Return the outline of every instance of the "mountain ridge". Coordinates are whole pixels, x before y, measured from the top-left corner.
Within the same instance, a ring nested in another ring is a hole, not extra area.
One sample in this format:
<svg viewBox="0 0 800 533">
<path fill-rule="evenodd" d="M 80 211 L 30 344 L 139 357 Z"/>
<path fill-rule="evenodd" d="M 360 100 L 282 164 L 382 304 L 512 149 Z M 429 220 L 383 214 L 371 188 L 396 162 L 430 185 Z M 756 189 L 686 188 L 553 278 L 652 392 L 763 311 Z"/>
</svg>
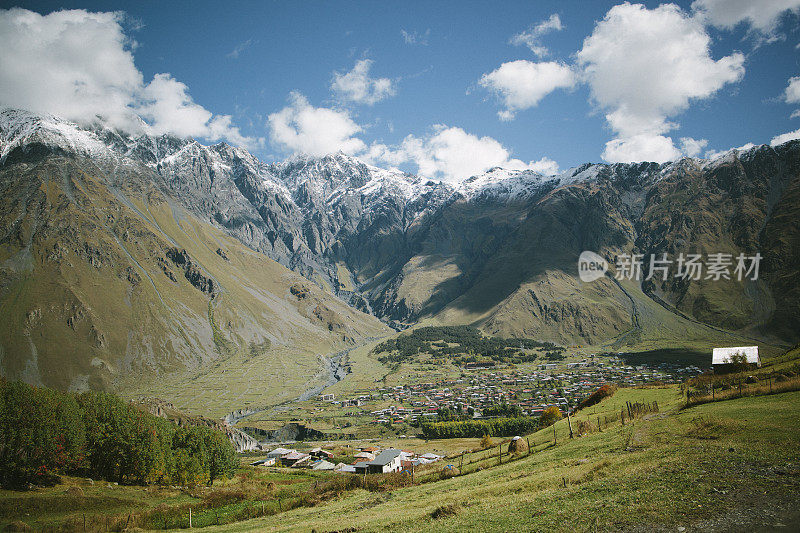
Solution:
<svg viewBox="0 0 800 533">
<path fill-rule="evenodd" d="M 264 163 L 243 149 L 219 143 L 207 147 L 193 140 L 170 137 L 129 137 L 102 127 L 86 128 L 56 118 L 6 110 L 0 113 L 0 168 L 11 174 L 58 157 L 115 168 L 109 189 L 115 200 L 160 231 L 145 208 L 118 191 L 123 185 L 158 189 L 181 233 L 180 220 L 189 217 L 211 225 L 334 294 L 352 307 L 376 316 L 398 330 L 422 322 L 477 325 L 489 333 L 510 336 L 534 336 L 562 344 L 632 346 L 664 343 L 688 330 L 682 342 L 719 341 L 735 334 L 782 343 L 796 340 L 800 297 L 791 280 L 798 270 L 790 258 L 798 253 L 797 204 L 800 143 L 735 150 L 711 160 L 685 158 L 672 163 L 585 164 L 551 177 L 528 171 L 494 168 L 454 185 L 377 167 L 341 153 L 320 157 L 298 156 L 283 162 Z M 611 263 L 622 253 L 675 254 L 690 250 L 710 253 L 716 250 L 734 254 L 764 250 L 764 278 L 754 283 L 668 282 L 620 283 L 609 277 L 587 285 L 577 279 L 577 257 L 583 249 L 597 251 Z M 25 262 L 24 254 L 4 261 Z M 53 167 L 51 179 L 64 171 Z"/>
</svg>

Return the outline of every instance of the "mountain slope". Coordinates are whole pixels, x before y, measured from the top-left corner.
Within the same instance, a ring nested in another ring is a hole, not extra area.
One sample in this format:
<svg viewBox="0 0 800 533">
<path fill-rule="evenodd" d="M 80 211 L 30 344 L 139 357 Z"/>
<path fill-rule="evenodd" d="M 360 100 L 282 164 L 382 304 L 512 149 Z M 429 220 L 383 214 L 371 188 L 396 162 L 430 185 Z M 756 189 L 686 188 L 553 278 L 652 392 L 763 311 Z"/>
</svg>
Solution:
<svg viewBox="0 0 800 533">
<path fill-rule="evenodd" d="M 65 389 L 136 389 L 149 382 L 194 375 L 219 365 L 247 359 L 255 372 L 241 389 L 233 382 L 215 391 L 235 406 L 267 403 L 297 396 L 311 384 L 324 381 L 326 364 L 319 355 L 341 350 L 388 330 L 376 318 L 360 313 L 321 288 L 249 248 L 189 210 L 150 165 L 120 152 L 99 135 L 56 120 L 57 128 L 29 117 L 18 117 L 28 138 L 15 146 L 7 140 L 16 138 L 4 121 L 0 189 L 2 196 L 0 247 L 0 369 L 4 376 Z"/>
<path fill-rule="evenodd" d="M 799 231 L 800 143 L 758 147 L 710 161 L 688 159 L 666 164 L 587 164 L 550 178 L 528 171 L 493 169 L 454 186 L 372 166 L 340 153 L 265 165 L 246 151 L 223 144 L 206 147 L 190 139 L 131 137 L 101 127 L 85 128 L 50 117 L 8 110 L 0 113 L 0 165 L 4 178 L 3 223 L 11 229 L 2 237 L 3 287 L 19 286 L 32 265 L 52 269 L 40 278 L 62 280 L 46 291 L 65 292 L 67 300 L 88 297 L 71 295 L 113 250 L 110 263 L 130 265 L 148 302 L 142 320 L 157 331 L 162 320 L 156 305 L 173 286 L 164 282 L 186 284 L 186 275 L 201 287 L 186 305 L 193 313 L 180 318 L 181 324 L 200 324 L 200 305 L 214 294 L 212 309 L 224 315 L 233 298 L 249 309 L 247 317 L 214 321 L 251 332 L 232 339 L 239 349 L 264 337 L 288 347 L 298 342 L 340 349 L 385 330 L 379 323 L 352 310 L 352 306 L 399 328 L 426 321 L 448 324 L 471 323 L 493 334 L 531 336 L 564 344 L 653 347 L 680 342 L 796 342 L 800 328 L 800 295 L 796 281 Z M 762 255 L 759 281 L 647 280 L 640 283 L 613 280 L 615 259 L 622 254 L 718 253 Z M 305 340 L 285 313 L 258 319 L 258 305 L 275 308 L 285 305 L 272 297 L 296 283 L 315 293 L 331 312 L 301 306 L 298 314 L 323 329 Z M 577 258 L 584 249 L 598 252 L 613 266 L 608 276 L 587 285 L 577 278 Z M 64 274 L 42 258 L 55 253 L 56 227 L 59 241 L 71 242 L 72 265 L 88 263 L 93 271 Z M 268 286 L 259 276 L 269 269 L 271 279 L 287 275 L 275 265 L 260 267 L 265 255 L 302 276 L 275 287 L 273 296 L 254 295 L 251 288 Z M 208 369 L 207 359 L 173 331 L 181 366 Z M 147 360 L 153 344 L 133 335 L 131 360 Z M 218 247 L 255 262 L 240 266 L 215 254 Z M 14 350 L 34 353 L 24 334 L 15 341 Z M 64 333 L 84 336 L 89 347 L 98 334 L 89 329 Z M 264 318 L 274 338 L 253 333 Z M 25 327 L 26 307 L 7 334 Z M 217 370 L 242 372 L 244 361 Z M 128 351 L 128 343 L 115 338 L 115 350 Z M 10 362 L 14 373 L 26 372 L 24 363 Z M 180 266 L 165 254 L 172 247 Z M 178 281 L 164 275 L 165 264 Z M 206 328 L 205 341 L 215 336 Z"/>
</svg>

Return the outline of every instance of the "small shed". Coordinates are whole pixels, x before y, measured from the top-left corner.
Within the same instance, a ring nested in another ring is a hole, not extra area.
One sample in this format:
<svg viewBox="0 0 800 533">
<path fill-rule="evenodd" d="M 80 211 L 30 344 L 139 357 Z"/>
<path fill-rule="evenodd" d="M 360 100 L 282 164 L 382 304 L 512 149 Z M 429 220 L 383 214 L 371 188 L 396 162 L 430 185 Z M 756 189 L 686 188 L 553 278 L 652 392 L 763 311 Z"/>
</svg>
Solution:
<svg viewBox="0 0 800 533">
<path fill-rule="evenodd" d="M 314 448 L 309 452 L 312 457 L 319 458 L 330 459 L 334 457 L 333 453 L 327 450 L 324 450 L 320 448 Z"/>
<path fill-rule="evenodd" d="M 281 457 L 281 462 L 282 466 L 292 467 L 297 466 L 305 462 L 310 460 L 311 456 L 307 454 L 300 452 L 294 451 L 288 454 Z"/>
<path fill-rule="evenodd" d="M 275 458 L 277 459 L 284 456 L 294 452 L 296 450 L 279 447 L 267 452 L 267 458 Z"/>
<path fill-rule="evenodd" d="M 310 468 L 314 470 L 334 470 L 335 466 L 337 466 L 332 463 L 323 459 L 320 459 L 310 464 Z"/>
<path fill-rule="evenodd" d="M 714 348 L 712 354 L 712 366 L 715 372 L 733 370 L 738 359 L 743 359 L 740 364 L 746 364 L 752 367 L 760 367 L 761 363 L 758 348 L 758 346 L 747 346 L 743 347 L 726 347 Z"/>
<path fill-rule="evenodd" d="M 398 472 L 401 468 L 401 450 L 395 449 L 386 449 L 379 454 L 373 461 L 366 463 L 368 473 L 379 473 Z"/>
</svg>

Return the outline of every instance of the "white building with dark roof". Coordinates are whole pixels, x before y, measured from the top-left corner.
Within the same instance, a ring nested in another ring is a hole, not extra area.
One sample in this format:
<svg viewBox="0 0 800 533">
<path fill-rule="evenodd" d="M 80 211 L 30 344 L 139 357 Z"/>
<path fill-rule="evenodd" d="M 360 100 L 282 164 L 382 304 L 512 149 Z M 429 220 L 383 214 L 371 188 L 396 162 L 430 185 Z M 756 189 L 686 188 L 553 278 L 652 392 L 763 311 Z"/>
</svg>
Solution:
<svg viewBox="0 0 800 533">
<path fill-rule="evenodd" d="M 760 368 L 761 364 L 758 348 L 758 346 L 746 346 L 744 347 L 726 347 L 714 348 L 712 354 L 712 366 L 715 368 L 721 368 L 727 365 L 733 364 L 737 355 L 746 357 L 746 364 L 754 365 Z"/>
</svg>

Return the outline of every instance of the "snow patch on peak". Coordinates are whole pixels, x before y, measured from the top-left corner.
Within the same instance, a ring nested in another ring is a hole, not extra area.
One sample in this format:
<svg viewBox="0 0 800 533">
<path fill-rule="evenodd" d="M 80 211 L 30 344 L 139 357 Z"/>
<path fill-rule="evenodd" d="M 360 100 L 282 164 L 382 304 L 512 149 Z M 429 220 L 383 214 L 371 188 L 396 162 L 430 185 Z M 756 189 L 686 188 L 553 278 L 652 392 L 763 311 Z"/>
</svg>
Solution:
<svg viewBox="0 0 800 533">
<path fill-rule="evenodd" d="M 384 169 L 370 165 L 352 156 L 339 152 L 319 157 L 304 155 L 298 155 L 284 162 L 274 163 L 268 166 L 273 174 L 290 189 L 295 191 L 307 201 L 309 194 L 319 201 L 332 203 L 346 196 L 356 194 L 365 196 L 388 195 L 399 197 L 404 201 L 410 201 L 424 192 L 424 181 L 420 178 L 407 174 L 395 169 Z"/>
<path fill-rule="evenodd" d="M 108 150 L 106 145 L 100 140 L 95 132 L 82 128 L 76 124 L 51 115 L 41 115 L 22 110 L 10 109 L 3 109 L 0 113 L 0 163 L 5 161 L 8 155 L 16 148 L 35 143 L 40 143 L 51 148 L 59 148 L 63 150 L 96 157 L 107 155 Z"/>
<path fill-rule="evenodd" d="M 602 164 L 593 164 L 587 163 L 580 166 L 569 169 L 557 177 L 560 185 L 567 185 L 577 183 L 596 181 L 600 175 L 604 171 L 608 169 L 608 165 Z"/>
<path fill-rule="evenodd" d="M 554 178 L 545 176 L 532 170 L 517 170 L 494 167 L 486 172 L 469 178 L 461 182 L 457 187 L 456 192 L 467 199 L 472 199 L 485 196 L 501 197 L 507 199 L 523 198 L 536 192 L 546 183 L 551 182 Z"/>
</svg>

